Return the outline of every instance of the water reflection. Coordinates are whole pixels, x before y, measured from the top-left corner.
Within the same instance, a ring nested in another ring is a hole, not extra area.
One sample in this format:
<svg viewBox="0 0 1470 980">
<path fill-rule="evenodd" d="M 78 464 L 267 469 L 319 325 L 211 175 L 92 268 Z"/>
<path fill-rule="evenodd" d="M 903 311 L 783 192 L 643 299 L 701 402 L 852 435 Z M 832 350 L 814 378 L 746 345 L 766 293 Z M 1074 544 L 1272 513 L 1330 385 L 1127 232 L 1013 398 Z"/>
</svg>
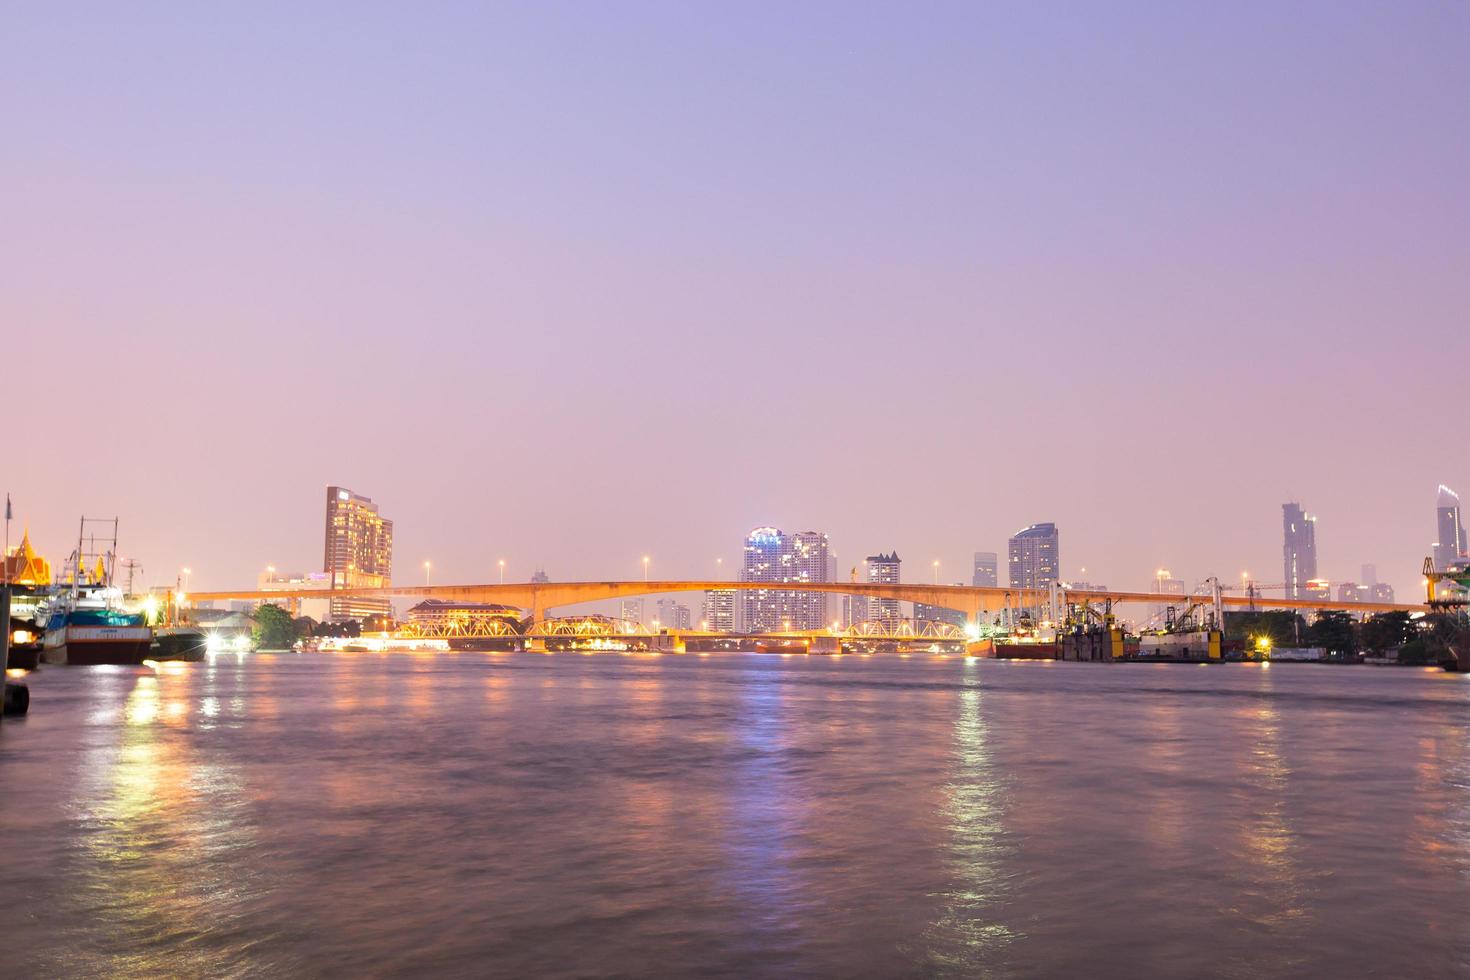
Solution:
<svg viewBox="0 0 1470 980">
<path fill-rule="evenodd" d="M 954 882 L 940 897 L 936 921 L 929 931 L 928 967 L 943 973 L 969 974 L 1004 962 L 1004 950 L 1016 936 L 1003 919 L 1005 896 L 1002 863 L 1007 854 L 1003 844 L 1004 788 L 992 762 L 989 731 L 984 710 L 984 692 L 972 669 L 956 698 L 957 708 L 953 729 L 954 764 L 945 788 L 946 804 L 947 856 Z"/>
<path fill-rule="evenodd" d="M 140 975 L 858 976 L 863 975 L 1449 975 L 1466 964 L 1470 939 L 1470 686 L 1415 672 L 1298 667 L 1187 668 L 985 663 L 928 657 L 584 656 L 499 653 L 432 657 L 332 656 L 233 657 L 151 670 L 45 670 L 32 677 L 33 714 L 0 730 L 0 833 L 9 842 L 0 916 L 12 931 L 5 976 Z"/>
</svg>

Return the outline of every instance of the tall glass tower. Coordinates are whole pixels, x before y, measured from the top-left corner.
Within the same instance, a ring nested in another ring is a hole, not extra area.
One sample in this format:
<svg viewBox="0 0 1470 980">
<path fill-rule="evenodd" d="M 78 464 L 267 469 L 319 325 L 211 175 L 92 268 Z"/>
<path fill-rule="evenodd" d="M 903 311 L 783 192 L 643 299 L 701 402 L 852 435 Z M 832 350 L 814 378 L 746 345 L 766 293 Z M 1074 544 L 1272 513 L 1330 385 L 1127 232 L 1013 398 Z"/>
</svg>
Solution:
<svg viewBox="0 0 1470 980">
<path fill-rule="evenodd" d="M 1462 522 L 1459 497 L 1445 485 L 1439 485 L 1437 501 L 1437 542 L 1433 550 L 1434 566 L 1442 571 L 1453 563 L 1464 560 L 1467 551 L 1466 532 Z"/>
<path fill-rule="evenodd" d="M 1305 589 L 1308 582 L 1317 578 L 1317 554 L 1315 536 L 1316 517 L 1305 513 L 1298 502 L 1283 503 L 1283 556 L 1284 566 L 1283 577 L 1287 599 L 1308 598 Z"/>
</svg>

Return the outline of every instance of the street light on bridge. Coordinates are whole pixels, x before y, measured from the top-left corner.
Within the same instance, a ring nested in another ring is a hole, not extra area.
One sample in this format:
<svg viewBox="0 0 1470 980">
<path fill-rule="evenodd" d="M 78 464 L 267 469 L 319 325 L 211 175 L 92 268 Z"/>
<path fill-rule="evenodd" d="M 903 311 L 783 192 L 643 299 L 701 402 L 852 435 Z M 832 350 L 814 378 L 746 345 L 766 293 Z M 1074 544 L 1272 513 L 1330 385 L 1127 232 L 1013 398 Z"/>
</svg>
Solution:
<svg viewBox="0 0 1470 980">
<path fill-rule="evenodd" d="M 505 569 L 506 563 L 504 559 L 498 559 L 499 577 L 499 584 L 504 585 Z"/>
<path fill-rule="evenodd" d="M 649 574 L 650 556 L 645 555 L 642 559 L 644 582 L 649 581 Z"/>
<path fill-rule="evenodd" d="M 431 562 L 427 560 L 424 560 L 423 565 L 425 572 L 425 580 L 426 586 L 430 586 Z"/>
<path fill-rule="evenodd" d="M 933 563 L 934 584 L 939 585 L 939 579 L 940 561 L 936 558 Z"/>
</svg>

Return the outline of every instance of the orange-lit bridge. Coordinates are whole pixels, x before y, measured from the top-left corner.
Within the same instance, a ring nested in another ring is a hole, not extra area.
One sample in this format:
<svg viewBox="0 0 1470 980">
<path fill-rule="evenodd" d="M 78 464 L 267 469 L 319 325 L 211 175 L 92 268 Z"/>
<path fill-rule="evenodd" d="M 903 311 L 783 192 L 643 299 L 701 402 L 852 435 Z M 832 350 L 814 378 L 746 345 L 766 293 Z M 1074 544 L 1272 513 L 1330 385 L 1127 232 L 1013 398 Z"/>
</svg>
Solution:
<svg viewBox="0 0 1470 980">
<path fill-rule="evenodd" d="M 552 609 L 592 602 L 650 595 L 717 590 L 748 591 L 795 591 L 860 596 L 915 602 L 962 612 L 970 624 L 979 623 L 987 612 L 1083 603 L 1146 603 L 1151 605 L 1219 602 L 1224 607 L 1258 609 L 1338 610 L 1366 613 L 1393 611 L 1430 612 L 1429 606 L 1409 603 L 1335 602 L 1328 599 L 1295 600 L 1228 594 L 1183 596 L 1134 591 L 1006 588 L 908 583 L 808 582 L 740 582 L 705 580 L 667 580 L 449 585 L 410 585 L 332 590 L 271 590 L 205 591 L 188 593 L 188 601 L 318 599 L 334 596 L 371 597 L 413 597 L 457 601 L 498 603 L 526 610 L 532 623 L 542 622 Z"/>
</svg>

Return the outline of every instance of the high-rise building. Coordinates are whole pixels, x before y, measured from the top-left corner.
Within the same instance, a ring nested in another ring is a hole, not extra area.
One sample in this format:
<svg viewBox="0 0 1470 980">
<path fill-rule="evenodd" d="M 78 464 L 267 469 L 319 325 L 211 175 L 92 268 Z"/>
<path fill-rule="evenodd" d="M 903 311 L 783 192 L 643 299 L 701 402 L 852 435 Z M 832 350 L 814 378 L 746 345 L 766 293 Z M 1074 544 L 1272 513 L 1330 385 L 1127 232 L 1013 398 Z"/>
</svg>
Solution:
<svg viewBox="0 0 1470 980">
<path fill-rule="evenodd" d="M 704 625 L 708 630 L 731 632 L 735 629 L 735 603 L 736 589 L 713 589 L 705 591 L 704 604 Z"/>
<path fill-rule="evenodd" d="M 1151 591 L 1161 595 L 1183 597 L 1187 592 L 1186 584 L 1182 579 L 1175 577 L 1169 570 L 1160 568 L 1156 572 Z M 1161 622 L 1166 618 L 1168 606 L 1173 605 L 1179 607 L 1183 604 L 1172 600 L 1167 600 L 1159 605 L 1153 607 L 1152 615 Z"/>
<path fill-rule="evenodd" d="M 998 554 L 994 552 L 986 552 L 976 551 L 974 555 L 972 585 L 978 587 L 998 587 L 999 583 L 998 570 Z"/>
<path fill-rule="evenodd" d="M 920 622 L 927 621 L 946 623 L 962 628 L 967 625 L 967 615 L 962 611 L 947 607 L 915 602 L 913 608 L 915 620 Z M 956 586 L 963 586 L 963 582 L 956 582 Z"/>
<path fill-rule="evenodd" d="M 1325 602 L 1330 601 L 1331 595 L 1331 589 L 1329 580 L 1313 578 L 1303 583 L 1298 590 L 1298 597 L 1307 600 L 1319 600 Z"/>
<path fill-rule="evenodd" d="M 643 617 L 644 601 L 642 597 L 626 598 L 621 600 L 619 618 L 631 624 L 642 625 Z"/>
<path fill-rule="evenodd" d="M 775 527 L 761 527 L 752 530 L 745 540 L 741 581 L 779 583 L 829 581 L 830 569 L 828 540 L 825 534 L 809 531 L 788 536 Z M 743 628 L 748 632 L 794 629 L 822 629 L 827 623 L 827 596 L 822 593 L 808 593 L 785 589 L 773 588 L 747 591 L 743 595 Z"/>
<path fill-rule="evenodd" d="M 901 560 L 895 551 L 891 553 L 868 556 L 865 561 L 868 582 L 880 584 L 899 584 Z M 867 596 L 865 606 L 865 621 L 881 623 L 890 629 L 897 627 L 902 618 L 899 600 L 891 598 Z"/>
<path fill-rule="evenodd" d="M 1010 587 L 1042 589 L 1059 579 L 1059 533 L 1054 523 L 1041 523 L 1032 525 L 1018 532 L 1008 540 L 1008 574 Z"/>
<path fill-rule="evenodd" d="M 1372 563 L 1366 563 L 1361 566 L 1360 577 L 1363 584 L 1370 589 L 1378 584 L 1376 564 Z"/>
<path fill-rule="evenodd" d="M 1445 570 L 1453 563 L 1464 560 L 1467 550 L 1466 533 L 1461 517 L 1459 497 L 1451 490 L 1442 484 L 1438 486 L 1437 509 L 1437 542 L 1433 550 L 1433 563 L 1438 570 Z"/>
<path fill-rule="evenodd" d="M 1283 573 L 1287 599 L 1305 598 L 1303 592 L 1307 582 L 1317 578 L 1317 555 L 1315 535 L 1316 518 L 1305 513 L 1298 502 L 1290 502 L 1282 505 L 1284 542 L 1283 549 L 1284 569 Z"/>
<path fill-rule="evenodd" d="M 330 576 L 332 588 L 383 588 L 391 585 L 393 523 L 381 516 L 377 505 L 369 498 L 356 494 L 345 488 L 330 485 L 327 489 L 324 572 Z M 341 597 L 329 600 L 329 616 L 332 621 L 359 620 L 392 615 L 390 599 Z"/>
<path fill-rule="evenodd" d="M 671 598 L 659 598 L 656 603 L 657 611 L 657 626 L 662 629 L 688 630 L 691 626 L 691 613 L 688 606 Z"/>
<path fill-rule="evenodd" d="M 532 584 L 542 584 L 550 582 L 550 578 L 547 572 L 543 569 L 537 569 L 532 575 L 529 581 Z"/>
<path fill-rule="evenodd" d="M 1387 583 L 1377 582 L 1371 586 L 1371 594 L 1372 600 L 1376 602 L 1391 603 L 1395 602 L 1393 586 Z"/>
</svg>

